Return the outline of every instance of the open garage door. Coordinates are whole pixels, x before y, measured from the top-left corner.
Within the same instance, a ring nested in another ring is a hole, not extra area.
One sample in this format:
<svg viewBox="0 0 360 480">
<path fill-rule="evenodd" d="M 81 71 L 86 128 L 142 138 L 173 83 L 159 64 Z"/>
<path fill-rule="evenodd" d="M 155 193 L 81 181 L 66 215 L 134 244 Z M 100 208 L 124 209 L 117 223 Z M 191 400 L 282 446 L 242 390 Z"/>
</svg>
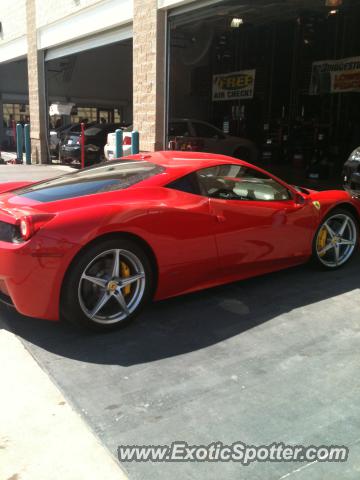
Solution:
<svg viewBox="0 0 360 480">
<path fill-rule="evenodd" d="M 120 126 L 129 126 L 132 122 L 132 48 L 131 29 L 126 30 L 122 29 L 120 35 L 127 37 L 118 42 L 119 33 L 115 34 L 104 33 L 96 37 L 74 43 L 68 46 L 55 48 L 46 53 L 46 70 L 48 102 L 49 106 L 59 103 L 71 107 L 65 115 L 51 115 L 50 120 L 50 128 L 49 145 L 51 157 L 66 160 L 65 150 L 63 157 L 59 150 L 61 142 L 77 142 L 76 138 L 79 128 L 79 123 L 84 122 L 88 127 L 100 124 L 102 130 L 109 130 L 113 131 Z M 105 132 L 100 142 L 98 160 L 103 159 L 106 137 Z M 76 135 L 66 137 L 67 129 L 73 125 Z"/>
<path fill-rule="evenodd" d="M 102 32 L 96 35 L 80 39 L 77 41 L 51 48 L 46 51 L 45 61 L 48 61 L 78 53 L 100 47 L 120 42 L 124 40 L 130 40 L 133 34 L 132 30 L 132 26 L 126 26 L 115 30 Z"/>
<path fill-rule="evenodd" d="M 254 144 L 258 153 L 256 163 L 284 176 L 290 181 L 312 183 L 340 181 L 340 172 L 343 164 L 353 148 L 360 144 L 360 38 L 357 32 L 360 16 L 360 2 L 353 0 L 306 0 L 270 1 L 266 0 L 242 1 L 231 0 L 213 4 L 193 12 L 174 12 L 169 21 L 170 40 L 169 138 L 181 138 L 178 146 L 235 155 L 247 159 L 254 158 L 247 148 Z"/>
<path fill-rule="evenodd" d="M 16 123 L 29 123 L 28 86 L 27 59 L 20 59 L 15 61 L 0 64 L 0 150 L 5 151 L 7 150 L 12 151 L 16 151 L 14 131 L 14 127 Z"/>
</svg>

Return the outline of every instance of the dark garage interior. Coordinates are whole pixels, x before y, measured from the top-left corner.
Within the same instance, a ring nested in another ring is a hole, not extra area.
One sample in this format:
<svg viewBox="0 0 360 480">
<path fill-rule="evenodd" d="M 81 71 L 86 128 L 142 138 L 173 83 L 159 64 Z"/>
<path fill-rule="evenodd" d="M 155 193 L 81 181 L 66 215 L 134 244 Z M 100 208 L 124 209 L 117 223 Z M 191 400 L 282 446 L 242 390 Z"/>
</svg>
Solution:
<svg viewBox="0 0 360 480">
<path fill-rule="evenodd" d="M 231 0 L 184 15 L 170 18 L 170 67 L 169 118 L 189 117 L 206 121 L 232 135 L 252 140 L 258 147 L 257 164 L 279 174 L 291 181 L 311 182 L 315 185 L 322 183 L 341 183 L 341 169 L 352 150 L 360 144 L 360 39 L 358 29 L 360 14 L 360 2 L 352 0 L 331 0 L 253 1 L 246 4 Z M 228 81 L 244 81 L 244 85 L 253 83 L 251 91 L 237 98 L 230 98 L 225 101 L 214 100 L 212 95 L 214 76 L 235 73 L 239 74 Z"/>
<path fill-rule="evenodd" d="M 73 103 L 74 107 L 71 113 L 71 122 L 82 121 L 85 117 L 90 121 L 100 122 L 102 118 L 109 122 L 115 122 L 124 121 L 128 123 L 132 122 L 132 40 L 126 40 L 121 42 L 87 50 L 71 55 L 51 60 L 46 62 L 47 89 L 49 105 L 54 102 L 66 102 Z M 53 123 L 60 119 L 52 118 Z"/>
<path fill-rule="evenodd" d="M 28 87 L 27 60 L 21 57 L 20 59 L 4 63 L 0 65 L 0 89 L 1 93 L 0 104 L 0 151 L 15 150 L 14 131 L 14 127 L 15 123 L 20 123 L 24 124 L 29 122 Z"/>
</svg>

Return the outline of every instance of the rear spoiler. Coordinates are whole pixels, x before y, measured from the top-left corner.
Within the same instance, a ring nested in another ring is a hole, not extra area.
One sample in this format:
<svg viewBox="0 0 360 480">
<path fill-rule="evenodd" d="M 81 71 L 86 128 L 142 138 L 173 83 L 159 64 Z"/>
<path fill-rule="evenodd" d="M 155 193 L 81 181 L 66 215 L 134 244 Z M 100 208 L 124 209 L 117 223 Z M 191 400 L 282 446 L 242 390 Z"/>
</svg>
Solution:
<svg viewBox="0 0 360 480">
<path fill-rule="evenodd" d="M 12 190 L 30 185 L 34 183 L 35 182 L 9 182 L 5 183 L 1 183 L 0 186 L 0 193 L 3 193 L 8 192 Z"/>
</svg>

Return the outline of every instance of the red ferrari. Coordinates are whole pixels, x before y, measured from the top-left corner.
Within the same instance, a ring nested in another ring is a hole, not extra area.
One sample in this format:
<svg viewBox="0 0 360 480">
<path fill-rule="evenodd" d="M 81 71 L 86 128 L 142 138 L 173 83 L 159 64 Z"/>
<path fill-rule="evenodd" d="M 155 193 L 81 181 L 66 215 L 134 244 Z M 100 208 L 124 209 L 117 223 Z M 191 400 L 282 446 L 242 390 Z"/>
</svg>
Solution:
<svg viewBox="0 0 360 480">
<path fill-rule="evenodd" d="M 128 323 L 150 299 L 158 300 L 300 264 L 311 259 L 330 270 L 340 267 L 350 259 L 357 246 L 360 214 L 360 203 L 344 191 L 315 192 L 289 185 L 261 169 L 234 158 L 210 154 L 172 151 L 138 155 L 106 163 L 38 183 L 10 183 L 0 185 L 0 290 L 2 300 L 14 306 L 21 314 L 51 320 L 65 319 L 79 324 L 102 329 L 109 329 Z"/>
</svg>

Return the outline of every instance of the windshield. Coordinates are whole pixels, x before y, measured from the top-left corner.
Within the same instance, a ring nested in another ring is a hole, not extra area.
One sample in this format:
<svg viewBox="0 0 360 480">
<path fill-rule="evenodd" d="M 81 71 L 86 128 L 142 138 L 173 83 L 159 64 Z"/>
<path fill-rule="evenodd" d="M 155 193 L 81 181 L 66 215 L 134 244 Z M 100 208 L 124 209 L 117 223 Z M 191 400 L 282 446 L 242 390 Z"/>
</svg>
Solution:
<svg viewBox="0 0 360 480">
<path fill-rule="evenodd" d="M 93 194 L 125 189 L 135 184 L 147 179 L 164 171 L 164 167 L 159 166 L 147 161 L 131 162 L 118 161 L 120 162 L 109 162 L 98 166 L 92 167 L 72 173 L 53 179 L 35 184 L 31 186 L 16 190 L 13 193 L 18 196 L 27 198 L 41 202 L 49 202 Z"/>
</svg>

